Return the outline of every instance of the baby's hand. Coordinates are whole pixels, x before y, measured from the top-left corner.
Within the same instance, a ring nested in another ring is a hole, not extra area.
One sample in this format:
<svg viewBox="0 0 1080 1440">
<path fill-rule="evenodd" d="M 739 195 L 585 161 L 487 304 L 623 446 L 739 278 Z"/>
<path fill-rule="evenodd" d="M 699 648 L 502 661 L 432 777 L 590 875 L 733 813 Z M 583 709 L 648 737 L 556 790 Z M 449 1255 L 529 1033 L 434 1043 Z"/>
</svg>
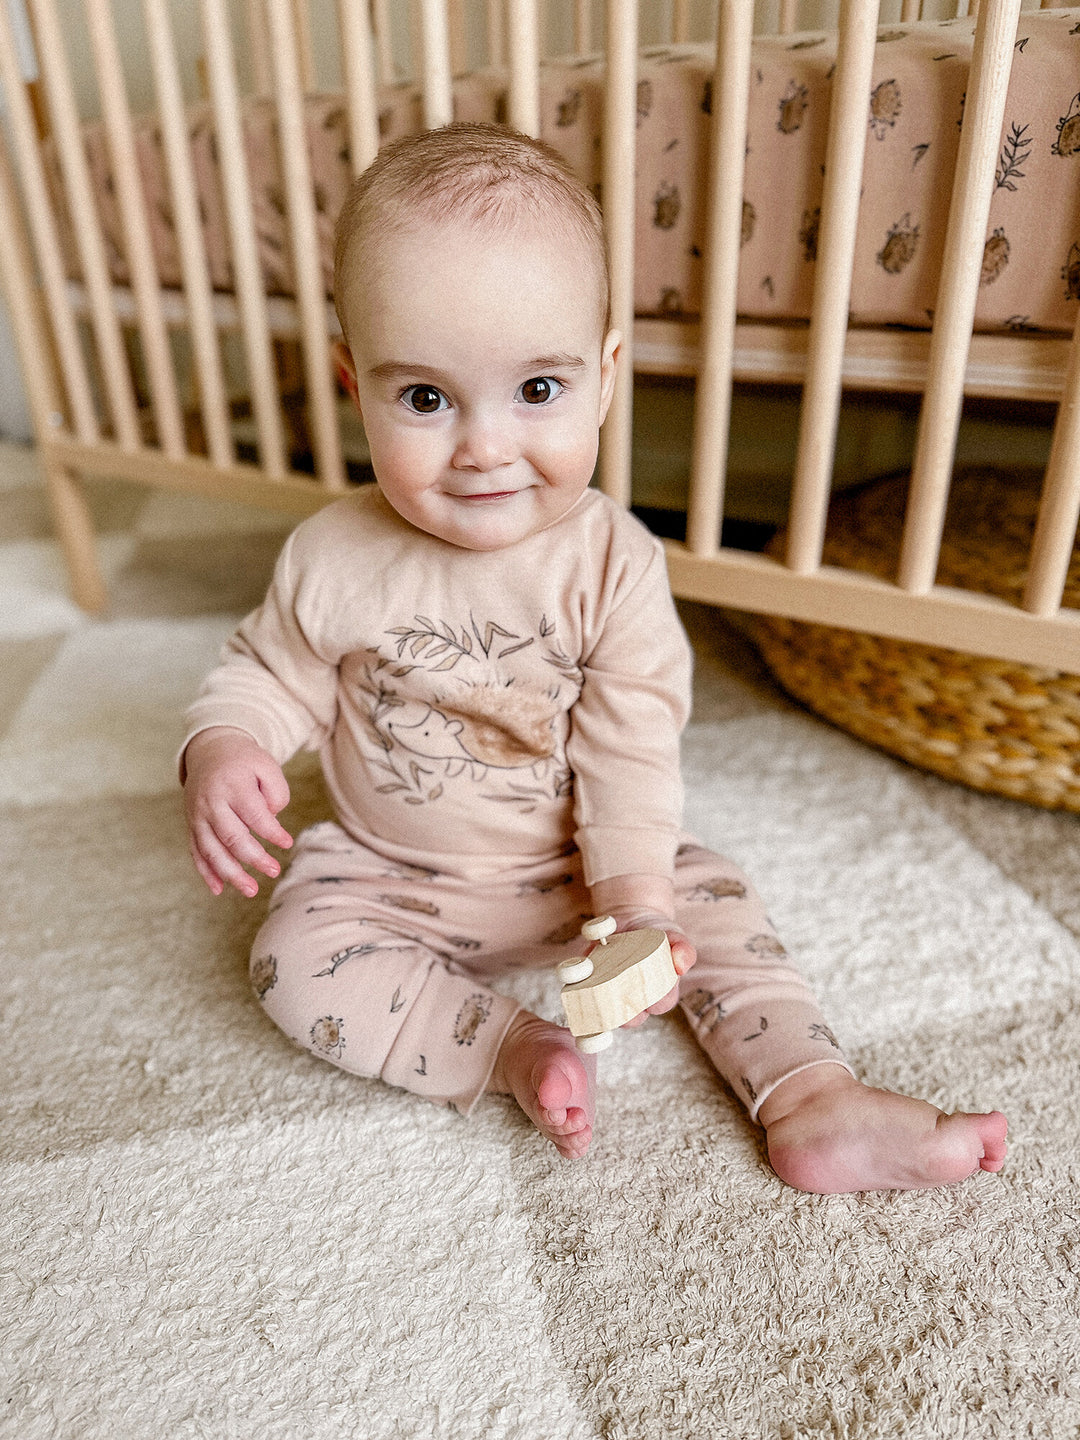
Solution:
<svg viewBox="0 0 1080 1440">
<path fill-rule="evenodd" d="M 215 896 L 222 894 L 226 882 L 250 898 L 258 893 L 258 882 L 242 868 L 247 865 L 274 879 L 280 872 L 280 863 L 253 837 L 257 836 L 283 848 L 292 846 L 292 838 L 275 817 L 289 802 L 289 787 L 279 764 L 245 732 L 219 726 L 195 735 L 183 756 L 186 770 L 184 785 L 190 851 L 197 870 Z"/>
<path fill-rule="evenodd" d="M 659 914 L 639 911 L 630 914 L 619 915 L 616 909 L 613 913 L 618 922 L 618 933 L 649 928 L 661 929 L 666 933 L 670 945 L 673 965 L 677 974 L 681 977 L 692 967 L 696 960 L 696 951 L 684 932 L 669 917 Z M 665 996 L 634 1018 L 624 1023 L 624 1028 L 635 1028 L 645 1023 L 650 1014 L 659 1015 L 667 1012 L 677 1004 L 679 996 L 679 987 L 677 983 Z"/>
</svg>

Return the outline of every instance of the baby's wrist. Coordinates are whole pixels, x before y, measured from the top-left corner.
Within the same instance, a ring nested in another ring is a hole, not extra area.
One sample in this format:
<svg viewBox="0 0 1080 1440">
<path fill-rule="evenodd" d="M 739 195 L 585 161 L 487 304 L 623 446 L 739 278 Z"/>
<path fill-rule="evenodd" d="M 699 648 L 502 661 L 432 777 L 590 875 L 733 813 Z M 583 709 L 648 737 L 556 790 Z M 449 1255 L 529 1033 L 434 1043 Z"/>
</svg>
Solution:
<svg viewBox="0 0 1080 1440">
<path fill-rule="evenodd" d="M 616 909 L 597 910 L 597 915 L 601 914 L 611 916 L 617 923 L 617 932 L 654 928 L 683 933 L 672 916 L 668 913 L 636 907 L 616 907 Z"/>
<path fill-rule="evenodd" d="M 674 892 L 672 882 L 664 877 L 633 874 L 606 878 L 589 887 L 595 915 L 612 915 L 620 930 L 644 928 L 648 926 L 665 929 L 676 928 L 674 918 Z"/>
<path fill-rule="evenodd" d="M 196 732 L 187 743 L 180 755 L 179 769 L 181 785 L 185 784 L 193 761 L 197 762 L 201 751 L 208 750 L 226 740 L 247 745 L 256 745 L 254 738 L 250 733 L 237 727 L 227 726 L 213 726 Z"/>
</svg>

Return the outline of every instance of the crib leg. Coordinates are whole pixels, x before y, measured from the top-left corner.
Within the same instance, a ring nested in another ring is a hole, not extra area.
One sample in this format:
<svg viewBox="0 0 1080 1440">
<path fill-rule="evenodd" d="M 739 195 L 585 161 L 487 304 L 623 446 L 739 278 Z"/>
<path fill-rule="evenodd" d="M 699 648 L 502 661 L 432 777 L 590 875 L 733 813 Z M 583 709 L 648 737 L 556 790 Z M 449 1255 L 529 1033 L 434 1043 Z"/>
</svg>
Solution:
<svg viewBox="0 0 1080 1440">
<path fill-rule="evenodd" d="M 66 466 L 44 459 L 43 463 L 55 528 L 68 571 L 72 597 L 81 608 L 92 613 L 99 613 L 106 608 L 108 596 L 98 561 L 97 548 L 89 504 L 78 476 Z"/>
</svg>

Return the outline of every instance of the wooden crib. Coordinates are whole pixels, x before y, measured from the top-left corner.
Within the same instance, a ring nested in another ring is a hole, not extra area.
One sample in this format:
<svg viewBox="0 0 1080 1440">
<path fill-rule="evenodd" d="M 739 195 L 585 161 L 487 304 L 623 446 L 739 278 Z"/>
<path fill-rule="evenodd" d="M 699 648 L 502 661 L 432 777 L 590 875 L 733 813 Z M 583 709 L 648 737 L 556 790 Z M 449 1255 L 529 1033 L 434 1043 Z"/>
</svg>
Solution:
<svg viewBox="0 0 1080 1440">
<path fill-rule="evenodd" d="M 605 33 L 601 192 L 612 257 L 614 323 L 622 330 L 627 358 L 603 436 L 600 485 L 624 503 L 631 499 L 633 371 L 697 377 L 686 543 L 667 542 L 670 577 L 676 595 L 752 612 L 776 614 L 1080 672 L 1080 616 L 1061 602 L 1080 511 L 1080 348 L 1065 335 L 972 333 L 1008 81 L 1023 0 L 981 0 L 931 330 L 849 325 L 850 284 L 867 127 L 867 96 L 878 25 L 918 19 L 916 0 L 841 0 L 810 321 L 765 323 L 739 316 L 736 295 L 743 226 L 743 142 L 745 134 L 755 10 L 752 0 L 715 0 L 710 38 L 715 47 L 700 319 L 634 316 L 634 189 L 639 53 L 638 0 L 607 0 L 606 9 L 559 0 L 580 54 Z M 174 31 L 178 15 L 165 0 L 141 0 L 183 283 L 163 286 L 151 244 L 133 137 L 132 107 L 118 49 L 116 0 L 81 0 L 111 160 L 128 280 L 114 279 L 82 139 L 66 34 L 54 0 L 25 0 L 41 79 L 27 85 L 25 47 L 0 3 L 0 71 L 11 147 L 0 146 L 0 260 L 39 447 L 75 597 L 91 611 L 105 603 L 83 482 L 114 477 L 304 514 L 343 493 L 350 483 L 342 451 L 341 406 L 328 356 L 336 326 L 320 263 L 313 184 L 304 126 L 304 94 L 314 86 L 313 25 L 335 26 L 352 173 L 361 171 L 379 147 L 378 87 L 394 78 L 393 30 L 403 25 L 386 0 L 247 0 L 242 44 L 225 0 L 197 0 L 203 75 L 215 129 L 234 285 L 229 294 L 213 289 L 202 232 Z M 934 584 L 964 394 L 1061 401 L 1021 603 Z M 841 396 L 845 387 L 923 393 L 898 573 L 892 580 L 821 564 Z M 425 126 L 451 119 L 454 80 L 478 44 L 508 78 L 508 122 L 539 134 L 540 10 L 537 0 L 415 0 L 409 10 Z M 802 385 L 802 407 L 785 554 L 772 557 L 720 544 L 732 385 L 742 379 Z M 242 133 L 240 73 L 274 104 L 295 295 L 268 295 L 257 251 Z M 301 358 L 299 381 L 313 461 L 306 470 L 293 464 L 278 356 L 285 340 Z M 227 339 L 242 358 L 255 445 L 239 450 L 223 354 Z M 66 260 L 41 137 L 51 135 L 78 244 L 78 277 Z M 793 35 L 801 18 L 796 0 L 758 6 L 757 25 Z M 692 14 L 688 0 L 665 6 L 672 41 L 687 39 Z M 193 403 L 184 401 L 181 369 L 192 378 Z"/>
</svg>

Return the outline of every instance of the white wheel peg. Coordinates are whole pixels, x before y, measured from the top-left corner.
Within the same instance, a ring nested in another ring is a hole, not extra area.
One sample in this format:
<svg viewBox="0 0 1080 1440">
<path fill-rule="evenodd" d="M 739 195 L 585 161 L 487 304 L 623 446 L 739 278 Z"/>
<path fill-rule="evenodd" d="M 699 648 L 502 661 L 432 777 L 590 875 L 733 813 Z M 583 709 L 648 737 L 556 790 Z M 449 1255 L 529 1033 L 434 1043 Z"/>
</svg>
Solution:
<svg viewBox="0 0 1080 1440">
<path fill-rule="evenodd" d="M 582 926 L 581 932 L 583 937 L 591 941 L 598 941 L 602 944 L 606 943 L 606 938 L 617 931 L 617 921 L 611 916 L 603 916 L 588 920 Z"/>
<path fill-rule="evenodd" d="M 610 1030 L 597 1033 L 578 1037 L 575 1043 L 579 1051 L 588 1054 L 596 1053 L 607 1048 L 613 1043 L 614 1035 Z"/>
<path fill-rule="evenodd" d="M 592 975 L 594 968 L 592 960 L 586 956 L 562 962 L 556 967 L 561 983 L 565 985 L 574 983 L 588 978 Z"/>
</svg>

